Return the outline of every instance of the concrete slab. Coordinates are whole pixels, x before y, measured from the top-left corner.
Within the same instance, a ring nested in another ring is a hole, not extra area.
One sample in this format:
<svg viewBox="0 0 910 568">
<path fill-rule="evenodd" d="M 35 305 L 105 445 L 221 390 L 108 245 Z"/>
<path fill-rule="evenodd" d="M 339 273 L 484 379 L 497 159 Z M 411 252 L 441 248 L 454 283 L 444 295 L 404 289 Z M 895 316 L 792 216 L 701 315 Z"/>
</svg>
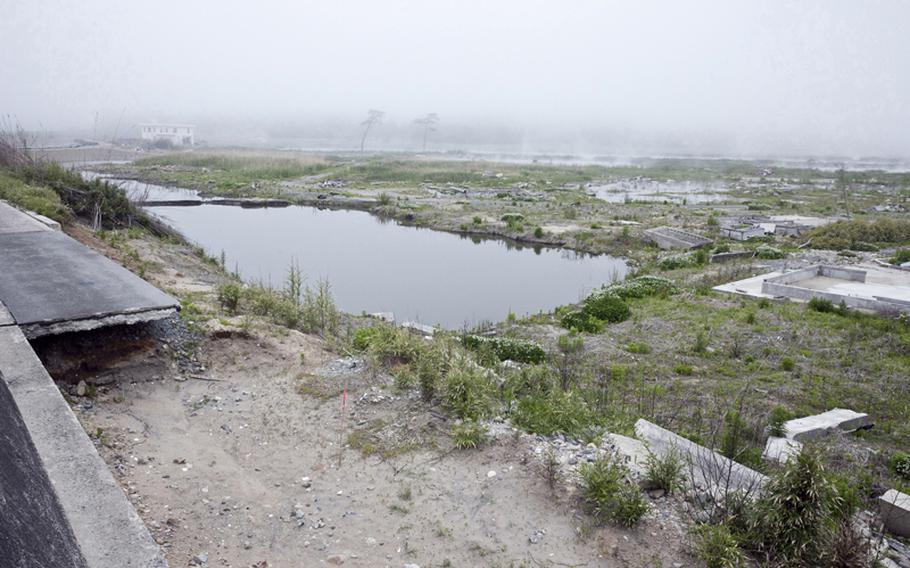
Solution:
<svg viewBox="0 0 910 568">
<path fill-rule="evenodd" d="M 41 231 L 48 231 L 50 228 L 38 220 L 4 201 L 0 201 L 0 234 L 11 233 Z"/>
<path fill-rule="evenodd" d="M 687 463 L 692 482 L 705 488 L 716 498 L 722 498 L 727 492 L 738 491 L 754 496 L 761 490 L 768 478 L 762 474 L 678 435 L 640 418 L 635 425 L 635 435 L 660 457 L 675 449 Z"/>
<path fill-rule="evenodd" d="M 105 465 L 67 403 L 31 348 L 26 338 L 16 325 L 0 327 L 0 375 L 17 408 L 78 545 L 87 568 L 166 568 L 167 564 L 155 542 Z M 9 468 L 5 453 L 0 468 Z"/>
<path fill-rule="evenodd" d="M 784 424 L 786 438 L 802 442 L 827 435 L 831 432 L 837 430 L 844 432 L 849 432 L 872 426 L 872 421 L 867 414 L 845 409 L 835 409 L 816 415 L 790 420 Z"/>
<path fill-rule="evenodd" d="M 892 489 L 889 490 L 878 499 L 879 510 L 886 529 L 897 536 L 910 537 L 910 495 Z"/>
<path fill-rule="evenodd" d="M 11 325 L 15 324 L 15 320 L 2 302 L 0 302 L 0 326 Z"/>
<path fill-rule="evenodd" d="M 801 453 L 803 447 L 802 443 L 798 441 L 780 437 L 769 437 L 766 442 L 766 445 L 763 451 L 762 458 L 771 461 L 775 461 L 781 463 L 786 463 Z"/>
<path fill-rule="evenodd" d="M 165 317 L 178 307 L 177 301 L 109 259 L 91 250 L 64 234 L 48 230 L 0 234 L 0 299 L 29 337 L 52 333 L 92 328 L 113 323 L 102 319 L 114 316 L 131 316 L 138 321 L 144 313 L 151 319 Z M 77 322 L 72 329 L 63 322 Z"/>
<path fill-rule="evenodd" d="M 617 434 L 609 433 L 604 436 L 604 442 L 617 452 L 623 459 L 623 463 L 628 466 L 630 470 L 641 475 L 645 474 L 647 470 L 647 462 L 650 452 L 645 444 L 640 440 Z"/>
</svg>

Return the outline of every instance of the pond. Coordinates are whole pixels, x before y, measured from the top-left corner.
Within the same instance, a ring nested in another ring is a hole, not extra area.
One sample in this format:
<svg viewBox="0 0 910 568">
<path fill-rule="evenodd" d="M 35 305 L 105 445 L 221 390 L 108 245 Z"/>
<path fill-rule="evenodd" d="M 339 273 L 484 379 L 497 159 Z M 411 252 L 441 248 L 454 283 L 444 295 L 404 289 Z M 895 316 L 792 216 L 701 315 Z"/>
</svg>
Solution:
<svg viewBox="0 0 910 568">
<path fill-rule="evenodd" d="M 399 322 L 413 321 L 455 329 L 488 321 L 501 321 L 511 312 L 519 316 L 551 310 L 557 306 L 578 301 L 600 285 L 625 277 L 628 269 L 625 260 L 605 255 L 593 256 L 560 249 L 532 247 L 502 240 L 466 238 L 455 234 L 398 225 L 362 211 L 326 210 L 304 206 L 254 209 L 208 204 L 193 206 L 158 206 L 146 208 L 214 256 L 225 253 L 227 269 L 237 268 L 246 282 L 259 282 L 282 288 L 291 262 L 297 262 L 311 287 L 321 279 L 328 279 L 338 307 L 350 313 L 392 312 Z M 186 190 L 168 194 L 169 188 L 153 187 L 156 199 L 187 198 Z"/>
</svg>

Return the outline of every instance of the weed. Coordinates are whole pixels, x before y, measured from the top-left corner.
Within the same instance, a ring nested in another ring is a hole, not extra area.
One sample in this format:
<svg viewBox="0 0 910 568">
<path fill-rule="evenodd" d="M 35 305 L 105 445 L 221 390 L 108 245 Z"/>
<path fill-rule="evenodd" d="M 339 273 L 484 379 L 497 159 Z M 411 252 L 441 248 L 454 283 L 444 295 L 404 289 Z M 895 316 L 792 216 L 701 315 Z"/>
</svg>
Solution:
<svg viewBox="0 0 910 568">
<path fill-rule="evenodd" d="M 235 283 L 226 283 L 219 286 L 217 290 L 217 295 L 218 301 L 222 308 L 226 310 L 230 313 L 236 313 L 240 303 L 243 291 L 242 286 Z"/>
<path fill-rule="evenodd" d="M 649 488 L 662 489 L 669 494 L 682 487 L 684 462 L 679 452 L 674 448 L 670 448 L 661 458 L 653 453 L 649 453 L 647 458 L 646 465 L 645 481 Z"/>
<path fill-rule="evenodd" d="M 693 374 L 694 370 L 692 366 L 688 364 L 682 363 L 681 362 L 676 364 L 674 368 L 674 372 L 679 375 L 686 376 L 690 376 Z"/>
<path fill-rule="evenodd" d="M 696 553 L 705 563 L 708 568 L 740 568 L 747 565 L 746 558 L 739 546 L 738 541 L 727 526 L 703 524 L 698 526 L 693 532 L 694 540 L 694 546 Z"/>
<path fill-rule="evenodd" d="M 442 403 L 460 419 L 478 419 L 487 415 L 492 409 L 495 399 L 495 386 L 488 372 L 467 359 L 461 358 L 448 370 L 442 381 Z"/>
<path fill-rule="evenodd" d="M 579 473 L 581 478 L 582 494 L 587 510 L 599 522 L 612 522 L 629 527 L 633 526 L 649 511 L 649 505 L 638 489 L 625 480 L 629 473 L 627 468 L 615 458 L 601 457 L 593 462 L 580 464 Z"/>
<path fill-rule="evenodd" d="M 486 427 L 482 424 L 474 420 L 466 420 L 454 425 L 451 432 L 454 444 L 457 449 L 471 449 L 476 448 L 482 445 L 486 438 Z"/>
</svg>

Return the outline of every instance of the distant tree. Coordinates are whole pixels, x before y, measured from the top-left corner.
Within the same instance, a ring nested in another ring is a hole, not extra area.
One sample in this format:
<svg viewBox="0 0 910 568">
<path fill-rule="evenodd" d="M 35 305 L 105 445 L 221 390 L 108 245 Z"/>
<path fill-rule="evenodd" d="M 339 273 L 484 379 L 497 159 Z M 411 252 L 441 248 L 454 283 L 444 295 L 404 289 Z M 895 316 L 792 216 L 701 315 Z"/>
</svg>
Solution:
<svg viewBox="0 0 910 568">
<path fill-rule="evenodd" d="M 360 148 L 361 153 L 364 151 L 365 141 L 371 129 L 376 125 L 381 124 L 386 112 L 374 109 L 369 109 L 367 118 L 360 124 L 365 127 L 362 136 Z"/>
<path fill-rule="evenodd" d="M 415 123 L 423 128 L 423 143 L 422 147 L 424 152 L 426 150 L 427 140 L 429 132 L 434 132 L 439 121 L 439 116 L 435 113 L 430 113 L 422 117 L 415 119 Z"/>
</svg>

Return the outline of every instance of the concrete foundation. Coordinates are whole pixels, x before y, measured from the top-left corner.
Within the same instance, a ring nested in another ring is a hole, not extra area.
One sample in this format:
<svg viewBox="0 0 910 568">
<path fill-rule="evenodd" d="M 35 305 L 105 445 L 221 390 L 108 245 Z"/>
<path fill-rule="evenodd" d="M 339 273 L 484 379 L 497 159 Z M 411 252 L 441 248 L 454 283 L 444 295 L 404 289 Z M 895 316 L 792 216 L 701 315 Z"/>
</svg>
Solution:
<svg viewBox="0 0 910 568">
<path fill-rule="evenodd" d="M 910 495 L 905 494 L 892 489 L 881 496 L 878 500 L 879 511 L 886 529 L 896 535 L 904 537 L 910 537 Z"/>
<path fill-rule="evenodd" d="M 665 226 L 646 230 L 644 232 L 647 238 L 656 244 L 662 249 L 672 249 L 676 248 L 685 249 L 693 249 L 708 245 L 713 241 L 697 234 L 672 227 Z"/>
<path fill-rule="evenodd" d="M 714 287 L 716 291 L 768 298 L 784 298 L 795 301 L 806 302 L 814 298 L 825 299 L 835 304 L 843 304 L 850 308 L 881 313 L 910 313 L 910 274 L 901 271 L 870 265 L 862 265 L 858 267 L 848 267 L 821 265 L 815 265 L 797 270 L 783 272 L 779 271 Z"/>
</svg>

